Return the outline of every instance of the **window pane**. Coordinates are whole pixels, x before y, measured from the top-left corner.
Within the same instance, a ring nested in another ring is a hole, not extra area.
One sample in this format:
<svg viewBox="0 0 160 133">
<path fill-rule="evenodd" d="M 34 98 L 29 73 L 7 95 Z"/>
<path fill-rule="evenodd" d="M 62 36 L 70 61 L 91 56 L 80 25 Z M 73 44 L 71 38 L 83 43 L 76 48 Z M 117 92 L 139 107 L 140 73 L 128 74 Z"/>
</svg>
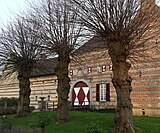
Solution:
<svg viewBox="0 0 160 133">
<path fill-rule="evenodd" d="M 101 101 L 106 101 L 106 84 L 100 84 L 100 97 Z"/>
</svg>

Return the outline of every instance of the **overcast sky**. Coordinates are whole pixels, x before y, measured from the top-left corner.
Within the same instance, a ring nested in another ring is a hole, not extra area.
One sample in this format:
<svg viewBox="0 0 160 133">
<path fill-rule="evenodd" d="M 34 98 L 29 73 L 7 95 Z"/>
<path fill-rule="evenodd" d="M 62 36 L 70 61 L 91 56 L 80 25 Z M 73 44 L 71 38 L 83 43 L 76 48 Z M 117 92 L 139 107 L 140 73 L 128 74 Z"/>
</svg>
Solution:
<svg viewBox="0 0 160 133">
<path fill-rule="evenodd" d="M 35 0 L 0 0 L 0 28 L 3 24 L 7 24 L 7 22 L 8 22 L 12 19 L 14 19 L 15 15 L 21 11 L 25 11 L 25 9 L 27 6 L 28 1 L 31 2 L 37 1 Z M 158 4 L 158 2 L 159 0 L 156 0 Z"/>
<path fill-rule="evenodd" d="M 26 7 L 27 7 L 28 1 L 31 2 L 35 1 L 33 0 L 0 0 L 0 26 L 4 25 L 2 24 L 7 24 L 7 22 L 8 22 L 16 16 L 16 14 L 20 13 L 21 11 L 25 11 Z"/>
</svg>

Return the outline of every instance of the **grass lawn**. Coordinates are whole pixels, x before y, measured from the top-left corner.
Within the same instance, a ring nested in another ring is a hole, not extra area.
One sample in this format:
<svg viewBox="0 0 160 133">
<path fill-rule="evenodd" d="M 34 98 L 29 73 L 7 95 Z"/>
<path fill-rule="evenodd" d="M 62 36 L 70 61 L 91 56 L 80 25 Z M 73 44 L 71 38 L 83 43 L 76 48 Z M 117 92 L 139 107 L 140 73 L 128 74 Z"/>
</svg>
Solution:
<svg viewBox="0 0 160 133">
<path fill-rule="evenodd" d="M 91 128 L 95 128 L 93 124 L 93 123 L 98 122 L 100 123 L 100 127 L 106 131 L 106 133 L 115 133 L 112 131 L 114 124 L 114 113 L 108 113 L 88 112 L 70 112 L 70 121 L 67 123 L 58 125 L 55 121 L 56 116 L 56 112 L 39 112 L 35 113 L 31 113 L 29 117 L 21 118 L 16 118 L 15 115 L 6 116 L 9 118 L 13 121 L 14 121 L 13 127 L 17 127 L 29 129 L 30 128 L 32 124 L 36 123 L 37 120 L 39 115 L 51 117 L 52 121 L 49 126 L 47 126 L 45 130 L 46 132 L 47 133 L 85 133 L 86 129 L 87 128 L 85 127 L 90 125 Z M 134 117 L 134 124 L 136 128 L 137 133 L 159 133 L 160 131 L 160 118 L 158 117 L 146 117 L 143 116 L 139 117 Z M 2 122 L 0 119 L 0 124 L 1 126 Z"/>
</svg>

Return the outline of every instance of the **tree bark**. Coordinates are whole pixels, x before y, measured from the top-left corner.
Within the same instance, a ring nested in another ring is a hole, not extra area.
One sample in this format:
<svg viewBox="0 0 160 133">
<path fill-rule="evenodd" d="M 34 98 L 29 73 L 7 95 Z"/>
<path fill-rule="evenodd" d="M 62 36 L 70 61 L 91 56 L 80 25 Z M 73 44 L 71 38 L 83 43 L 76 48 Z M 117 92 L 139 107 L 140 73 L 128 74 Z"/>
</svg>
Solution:
<svg viewBox="0 0 160 133">
<path fill-rule="evenodd" d="M 68 76 L 68 68 L 70 61 L 70 59 L 69 54 L 65 54 L 65 52 L 61 52 L 63 53 L 59 54 L 58 60 L 58 64 L 56 69 L 56 73 L 58 80 L 58 85 L 57 89 L 58 97 L 58 103 L 57 118 L 57 122 L 59 123 L 63 123 L 67 122 L 69 118 L 68 113 L 69 113 L 68 100 L 68 96 L 70 88 L 70 83 L 69 85 L 70 80 Z"/>
<path fill-rule="evenodd" d="M 128 73 L 131 66 L 132 65 L 128 62 L 127 61 L 127 57 L 129 53 L 125 46 L 126 45 L 122 45 L 121 42 L 117 43 L 114 42 L 110 47 L 109 45 L 109 51 L 108 51 L 111 58 L 112 63 L 113 67 L 113 75 L 112 82 L 116 90 L 117 98 L 117 104 L 115 118 L 115 130 L 122 132 L 128 131 L 127 132 L 135 133 L 135 131 L 133 127 L 132 112 L 132 105 L 131 101 L 130 94 L 132 90 L 131 84 L 132 80 Z"/>
<path fill-rule="evenodd" d="M 41 133 L 45 133 L 45 128 L 41 128 Z"/>
<path fill-rule="evenodd" d="M 20 88 L 19 92 L 18 105 L 17 115 L 18 117 L 22 117 L 27 116 L 30 112 L 30 106 L 29 108 L 30 102 L 30 92 L 31 94 L 30 84 L 29 77 L 26 77 L 22 75 L 18 75 L 19 85 L 19 90 Z"/>
</svg>

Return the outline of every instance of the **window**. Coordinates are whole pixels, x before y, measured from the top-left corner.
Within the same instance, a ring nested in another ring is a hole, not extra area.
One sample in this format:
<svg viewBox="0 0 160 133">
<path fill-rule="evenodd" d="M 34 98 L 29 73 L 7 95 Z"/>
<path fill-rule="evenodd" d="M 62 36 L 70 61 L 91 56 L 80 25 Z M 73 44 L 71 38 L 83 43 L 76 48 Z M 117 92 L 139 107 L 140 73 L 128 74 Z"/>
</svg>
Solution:
<svg viewBox="0 0 160 133">
<path fill-rule="evenodd" d="M 70 72 L 70 76 L 73 76 L 73 70 L 71 68 Z"/>
<path fill-rule="evenodd" d="M 106 70 L 106 66 L 104 64 L 102 67 L 102 72 L 105 72 Z"/>
<path fill-rule="evenodd" d="M 96 87 L 96 101 L 110 101 L 110 85 L 108 82 L 107 84 L 103 83 L 101 84 L 97 84 Z"/>
<path fill-rule="evenodd" d="M 97 72 L 100 73 L 102 72 L 102 67 L 101 66 L 97 66 Z"/>
<path fill-rule="evenodd" d="M 109 68 L 109 70 L 112 71 L 112 67 L 113 67 L 110 63 Z"/>
<path fill-rule="evenodd" d="M 104 84 L 100 84 L 100 101 L 106 101 L 106 84 L 102 83 Z"/>
<path fill-rule="evenodd" d="M 88 73 L 89 75 L 92 71 L 92 68 L 90 66 L 88 69 Z"/>
</svg>

